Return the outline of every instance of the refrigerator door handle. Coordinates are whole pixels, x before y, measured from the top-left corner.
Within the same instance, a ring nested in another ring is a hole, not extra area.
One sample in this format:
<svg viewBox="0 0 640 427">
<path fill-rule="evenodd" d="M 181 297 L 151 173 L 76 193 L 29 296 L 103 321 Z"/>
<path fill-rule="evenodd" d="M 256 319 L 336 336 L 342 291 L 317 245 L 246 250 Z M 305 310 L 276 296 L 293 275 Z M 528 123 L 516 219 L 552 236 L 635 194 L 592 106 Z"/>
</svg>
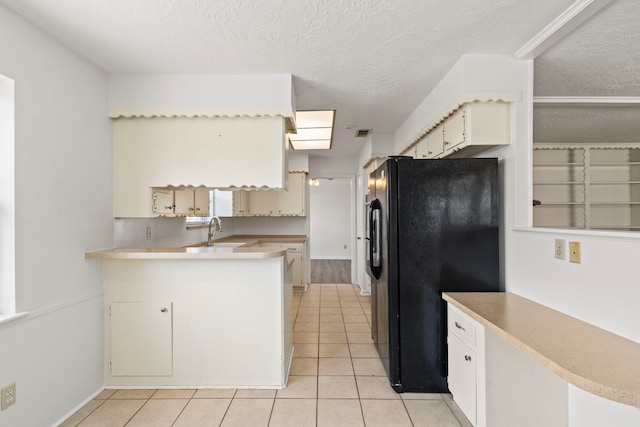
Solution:
<svg viewBox="0 0 640 427">
<path fill-rule="evenodd" d="M 382 265 L 382 210 L 381 212 L 382 205 L 376 198 L 371 204 L 369 210 L 369 225 L 370 223 L 369 232 L 370 247 L 369 260 L 370 263 L 369 268 L 376 279 L 380 278 Z"/>
<path fill-rule="evenodd" d="M 381 229 L 380 224 L 381 220 L 380 209 L 373 209 L 372 214 L 372 239 L 373 237 L 372 246 L 372 267 L 377 268 L 381 267 Z"/>
</svg>

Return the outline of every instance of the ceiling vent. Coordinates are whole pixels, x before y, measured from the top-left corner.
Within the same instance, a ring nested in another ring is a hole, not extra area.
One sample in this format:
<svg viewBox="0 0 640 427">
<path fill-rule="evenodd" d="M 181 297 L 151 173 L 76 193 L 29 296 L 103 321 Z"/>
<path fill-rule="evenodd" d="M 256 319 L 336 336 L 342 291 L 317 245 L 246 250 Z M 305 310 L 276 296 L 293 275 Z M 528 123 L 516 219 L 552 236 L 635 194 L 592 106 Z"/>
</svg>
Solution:
<svg viewBox="0 0 640 427">
<path fill-rule="evenodd" d="M 365 138 L 369 136 L 371 132 L 371 129 L 360 129 L 356 131 L 355 136 L 356 137 L 361 138 Z"/>
</svg>

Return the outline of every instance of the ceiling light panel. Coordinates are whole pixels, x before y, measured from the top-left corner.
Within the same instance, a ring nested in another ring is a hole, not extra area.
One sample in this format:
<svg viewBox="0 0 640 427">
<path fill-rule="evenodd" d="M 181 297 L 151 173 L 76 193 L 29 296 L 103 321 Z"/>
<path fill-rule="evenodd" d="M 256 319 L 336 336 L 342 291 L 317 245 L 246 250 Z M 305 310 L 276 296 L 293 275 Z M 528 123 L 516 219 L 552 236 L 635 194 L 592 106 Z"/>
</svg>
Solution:
<svg viewBox="0 0 640 427">
<path fill-rule="evenodd" d="M 300 111 L 296 112 L 296 125 L 298 129 L 305 128 L 323 128 L 329 127 L 330 129 L 333 125 L 335 111 L 330 110 L 328 111 Z"/>
<path fill-rule="evenodd" d="M 291 144 L 294 150 L 325 150 L 331 148 L 331 140 L 303 140 L 297 141 L 291 140 Z"/>
<path fill-rule="evenodd" d="M 325 150 L 331 148 L 335 111 L 331 110 L 323 111 L 300 111 L 296 112 L 296 122 L 297 134 L 288 134 L 293 150 Z"/>
<path fill-rule="evenodd" d="M 297 134 L 291 134 L 290 137 L 291 140 L 327 140 L 331 139 L 332 133 L 332 128 L 298 128 Z"/>
</svg>

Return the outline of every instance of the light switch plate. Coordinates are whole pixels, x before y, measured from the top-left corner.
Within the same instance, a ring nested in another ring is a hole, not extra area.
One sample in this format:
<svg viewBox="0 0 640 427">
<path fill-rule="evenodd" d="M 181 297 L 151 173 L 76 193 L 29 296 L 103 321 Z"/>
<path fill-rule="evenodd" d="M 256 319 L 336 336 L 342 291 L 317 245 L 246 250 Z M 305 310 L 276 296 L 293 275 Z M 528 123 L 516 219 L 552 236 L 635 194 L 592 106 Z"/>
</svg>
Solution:
<svg viewBox="0 0 640 427">
<path fill-rule="evenodd" d="M 581 249 L 580 242 L 569 242 L 569 246 L 570 260 L 571 263 L 576 263 L 580 264 L 581 262 Z"/>
<path fill-rule="evenodd" d="M 555 239 L 555 258 L 562 260 L 566 260 L 566 240 L 562 239 Z"/>
</svg>

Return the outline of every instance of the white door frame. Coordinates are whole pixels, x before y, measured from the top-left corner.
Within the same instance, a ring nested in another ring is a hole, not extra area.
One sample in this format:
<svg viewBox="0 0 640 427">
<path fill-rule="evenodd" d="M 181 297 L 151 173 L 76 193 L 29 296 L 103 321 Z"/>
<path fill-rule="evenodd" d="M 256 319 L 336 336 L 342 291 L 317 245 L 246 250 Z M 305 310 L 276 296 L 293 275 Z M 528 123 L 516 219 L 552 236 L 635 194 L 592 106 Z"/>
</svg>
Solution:
<svg viewBox="0 0 640 427">
<path fill-rule="evenodd" d="M 351 263 L 351 283 L 355 284 L 359 284 L 358 280 L 359 276 L 357 261 L 356 219 L 356 176 L 353 174 L 316 174 L 309 172 L 309 178 L 328 179 L 345 179 L 349 180 L 350 196 L 350 235 L 349 240 L 351 243 L 349 256 Z M 313 236 L 309 235 L 309 240 L 313 239 Z M 311 199 L 311 192 L 309 192 L 309 199 Z"/>
</svg>

